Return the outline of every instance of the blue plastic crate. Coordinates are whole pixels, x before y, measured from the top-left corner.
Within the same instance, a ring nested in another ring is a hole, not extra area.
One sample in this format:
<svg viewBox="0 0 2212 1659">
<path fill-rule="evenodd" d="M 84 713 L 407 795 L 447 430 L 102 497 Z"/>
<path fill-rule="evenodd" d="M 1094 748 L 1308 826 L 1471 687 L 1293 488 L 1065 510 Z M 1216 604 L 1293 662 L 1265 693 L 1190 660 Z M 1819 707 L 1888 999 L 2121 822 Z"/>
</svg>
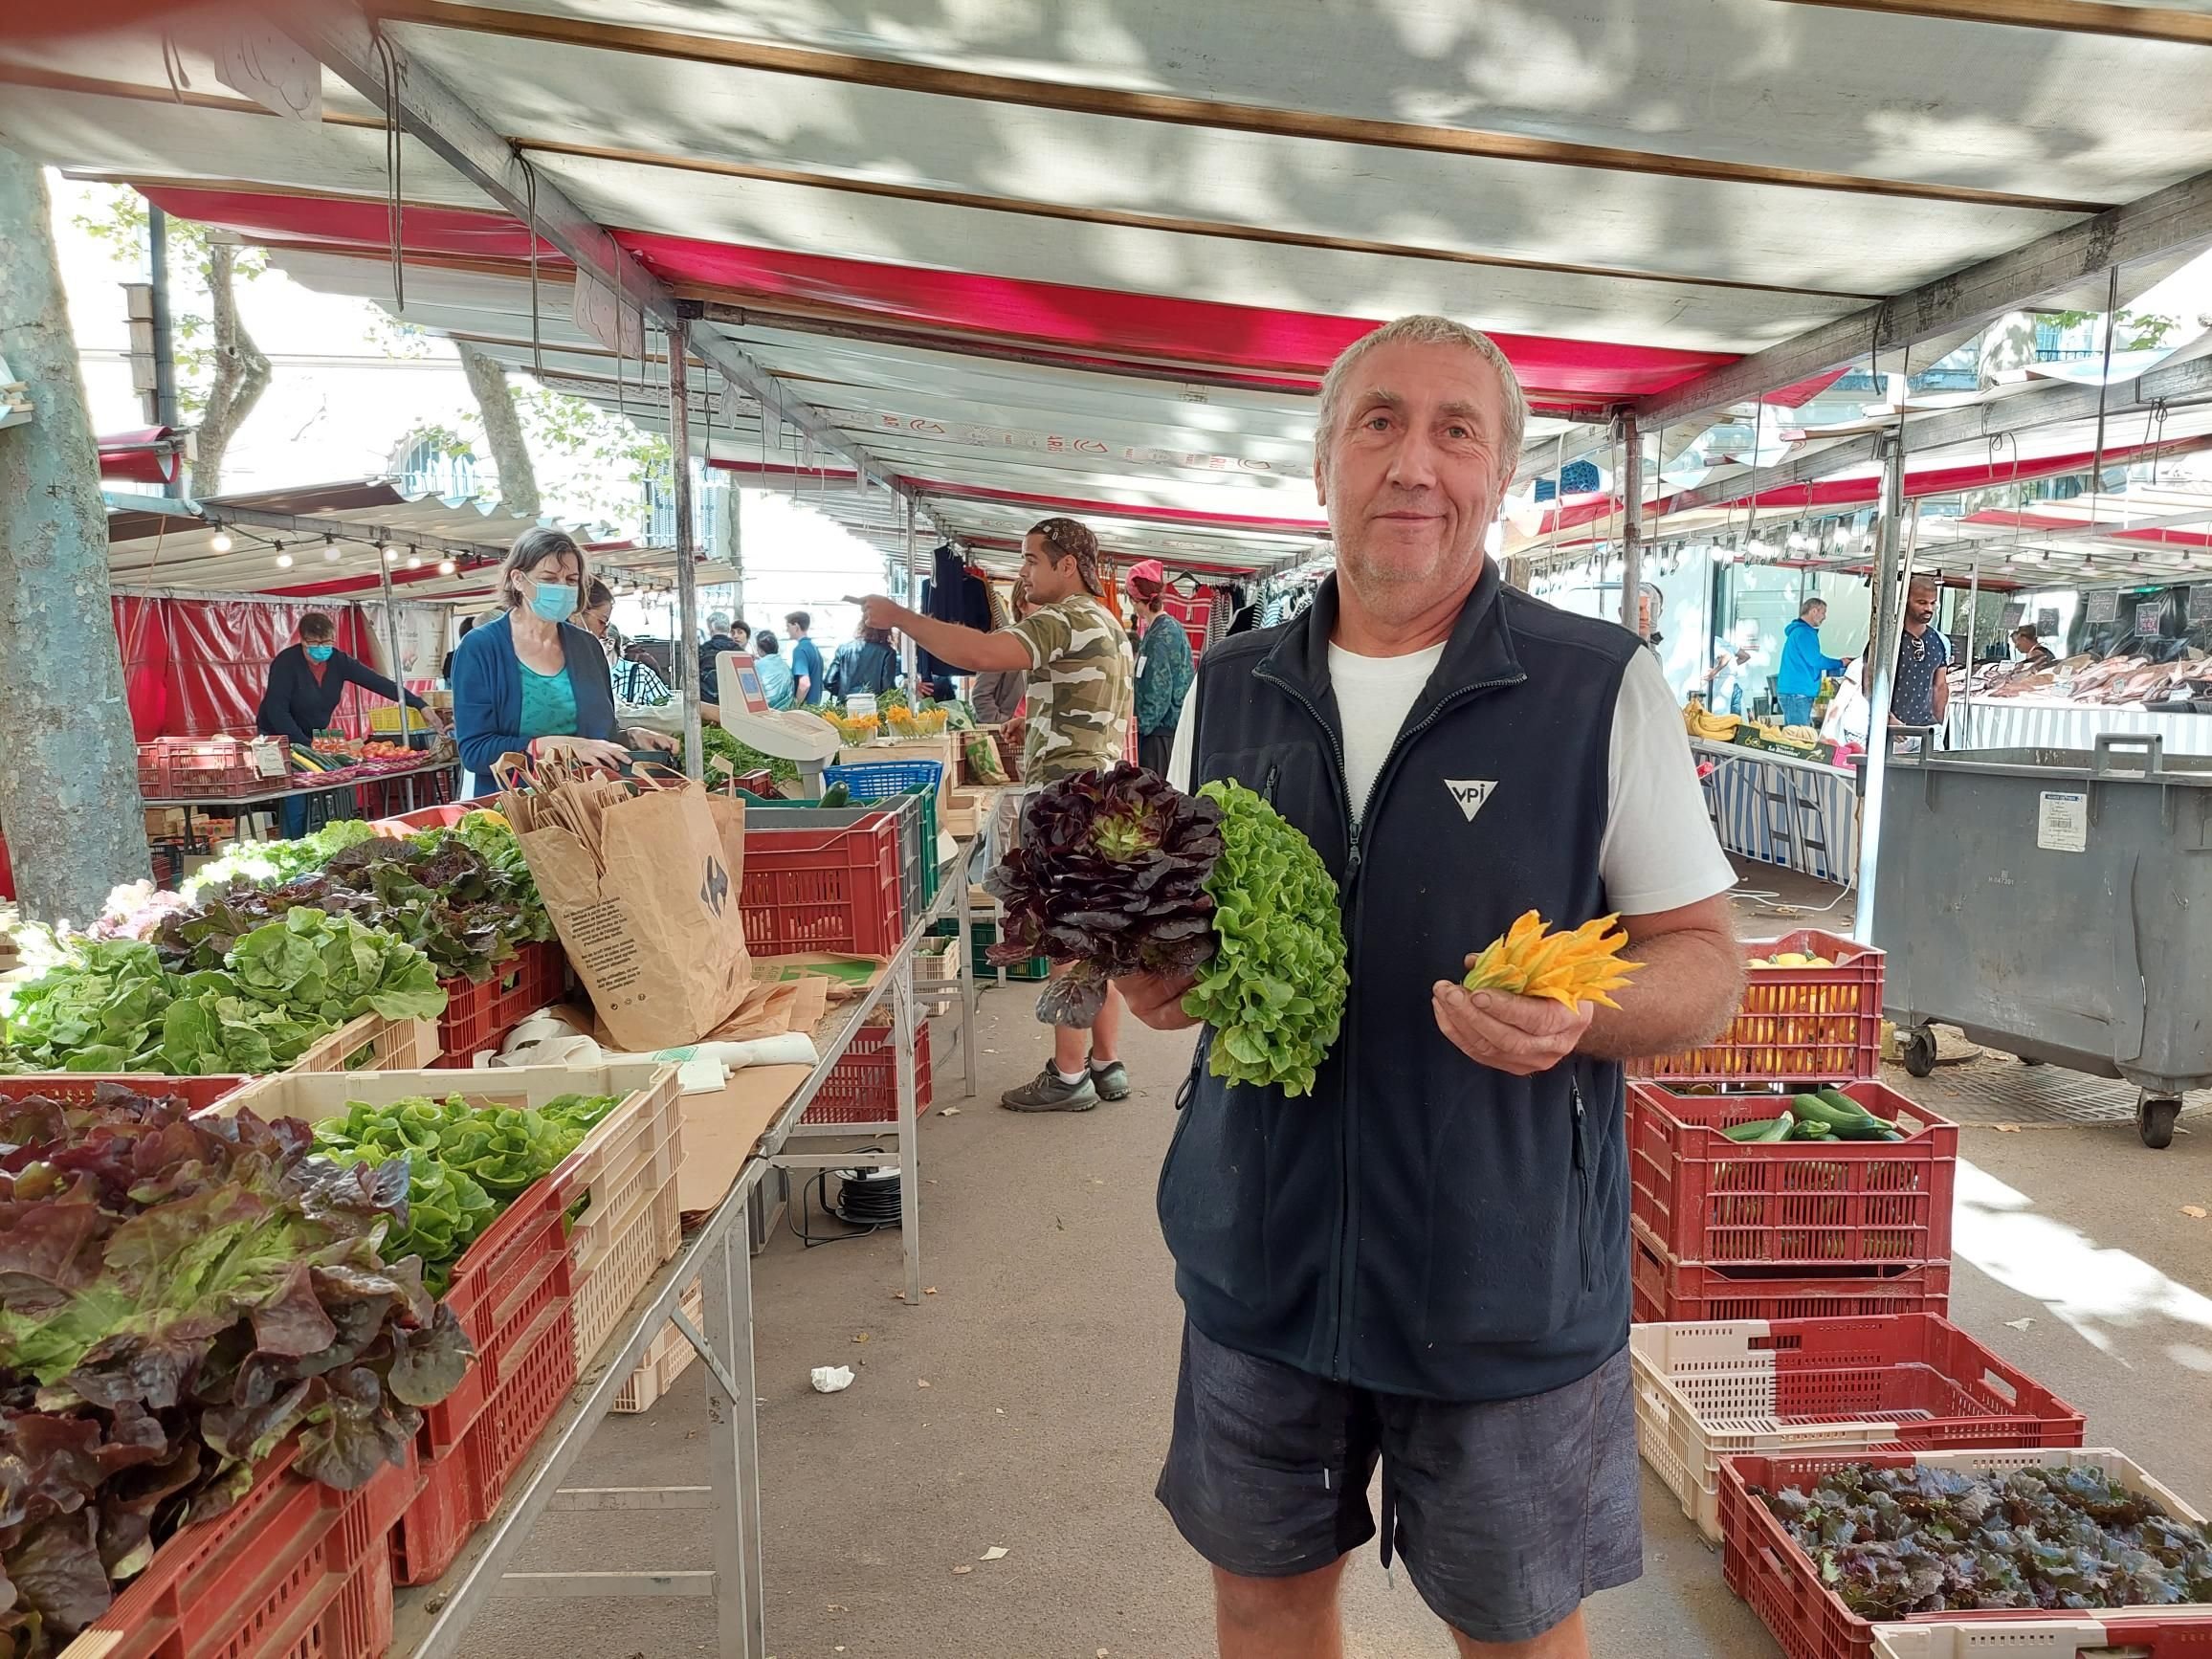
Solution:
<svg viewBox="0 0 2212 1659">
<path fill-rule="evenodd" d="M 824 788 L 844 784 L 854 801 L 874 801 L 918 787 L 936 794 L 942 782 L 943 763 L 933 761 L 893 761 L 842 764 L 824 768 Z"/>
</svg>

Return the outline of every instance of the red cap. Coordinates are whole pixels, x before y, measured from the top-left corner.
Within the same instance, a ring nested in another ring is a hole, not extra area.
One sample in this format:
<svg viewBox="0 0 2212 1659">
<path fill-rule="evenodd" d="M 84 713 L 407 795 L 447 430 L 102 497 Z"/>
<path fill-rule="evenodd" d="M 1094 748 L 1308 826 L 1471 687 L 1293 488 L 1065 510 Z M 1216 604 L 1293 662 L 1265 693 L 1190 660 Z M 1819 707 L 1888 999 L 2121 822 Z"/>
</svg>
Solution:
<svg viewBox="0 0 2212 1659">
<path fill-rule="evenodd" d="M 1163 566 L 1160 561 L 1147 559 L 1139 563 L 1128 570 L 1127 578 L 1131 580 L 1143 580 L 1164 585 L 1165 578 Z"/>
</svg>

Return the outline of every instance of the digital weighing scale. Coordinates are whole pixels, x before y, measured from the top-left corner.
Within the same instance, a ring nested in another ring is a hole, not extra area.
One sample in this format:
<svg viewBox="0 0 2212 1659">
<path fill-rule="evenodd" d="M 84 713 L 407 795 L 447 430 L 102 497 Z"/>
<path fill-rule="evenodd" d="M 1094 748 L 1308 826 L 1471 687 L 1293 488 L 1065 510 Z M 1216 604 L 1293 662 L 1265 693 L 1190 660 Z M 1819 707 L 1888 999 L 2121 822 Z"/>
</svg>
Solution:
<svg viewBox="0 0 2212 1659">
<path fill-rule="evenodd" d="M 777 710 L 770 706 L 760 678 L 755 657 L 748 653 L 723 652 L 716 655 L 719 723 L 739 741 L 768 756 L 797 763 L 805 794 L 818 799 L 823 793 L 823 767 L 835 757 L 844 740 L 836 728 L 821 717 L 797 710 Z"/>
</svg>

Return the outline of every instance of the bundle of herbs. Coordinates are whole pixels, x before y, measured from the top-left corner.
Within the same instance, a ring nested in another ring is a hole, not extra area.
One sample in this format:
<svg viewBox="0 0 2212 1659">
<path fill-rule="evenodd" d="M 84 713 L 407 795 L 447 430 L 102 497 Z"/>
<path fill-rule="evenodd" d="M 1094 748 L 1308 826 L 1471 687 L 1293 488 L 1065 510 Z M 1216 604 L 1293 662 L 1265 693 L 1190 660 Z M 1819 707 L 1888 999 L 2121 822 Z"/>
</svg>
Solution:
<svg viewBox="0 0 2212 1659">
<path fill-rule="evenodd" d="M 986 876 L 986 887 L 1004 905 L 1003 932 L 992 960 L 1010 962 L 1040 955 L 1073 967 L 1049 983 L 1038 1006 L 1042 1018 L 1082 1028 L 1095 1020 L 1111 979 L 1144 974 L 1194 978 L 1183 1007 L 1214 1029 L 1209 1069 L 1234 1082 L 1279 1086 L 1291 1096 L 1312 1092 L 1318 1064 L 1336 1040 L 1348 987 L 1336 884 L 1305 837 L 1255 793 L 1229 781 L 1207 784 L 1194 797 L 1126 763 L 1055 783 L 1040 791 L 1025 813 L 1021 844 Z"/>
<path fill-rule="evenodd" d="M 1921 1465 L 1889 1468 L 1853 1464 L 1827 1470 L 1808 1489 L 1753 1490 L 1813 1562 L 1823 1584 L 1836 1592 L 1854 1614 L 1874 1622 L 1913 1614 L 1985 1609 L 2079 1610 L 2212 1602 L 2212 1542 L 2205 1528 L 2168 1515 L 2158 1504 L 2094 1468 L 2054 1466 L 1979 1474 Z"/>
<path fill-rule="evenodd" d="M 471 1349 L 453 1316 L 425 1291 L 419 1258 L 393 1256 L 387 1234 L 405 1224 L 406 1163 L 343 1163 L 313 1156 L 308 1127 L 295 1119 L 193 1117 L 182 1099 L 100 1085 L 88 1104 L 37 1095 L 0 1103 L 0 1657 L 43 1659 L 94 1621 L 178 1528 L 227 1511 L 250 1486 L 254 1464 L 297 1434 L 297 1472 L 348 1491 L 405 1457 L 424 1406 L 444 1399 L 462 1378 Z"/>
</svg>

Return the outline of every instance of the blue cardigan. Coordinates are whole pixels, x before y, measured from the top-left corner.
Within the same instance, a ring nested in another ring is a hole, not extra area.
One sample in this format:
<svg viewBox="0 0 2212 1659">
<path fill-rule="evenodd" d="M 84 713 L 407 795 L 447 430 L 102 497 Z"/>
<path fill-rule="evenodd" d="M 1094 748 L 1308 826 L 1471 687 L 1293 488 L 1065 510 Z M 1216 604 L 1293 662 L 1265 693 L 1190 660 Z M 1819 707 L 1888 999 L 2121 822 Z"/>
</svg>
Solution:
<svg viewBox="0 0 2212 1659">
<path fill-rule="evenodd" d="M 503 755 L 526 750 L 527 741 L 520 733 L 521 679 L 509 617 L 502 615 L 479 625 L 459 642 L 454 653 L 452 676 L 455 736 L 463 764 L 474 776 L 472 794 L 480 796 L 498 791 L 490 772 Z M 619 741 L 609 666 L 598 641 L 582 628 L 564 623 L 560 630 L 578 716 L 573 736 Z"/>
</svg>

